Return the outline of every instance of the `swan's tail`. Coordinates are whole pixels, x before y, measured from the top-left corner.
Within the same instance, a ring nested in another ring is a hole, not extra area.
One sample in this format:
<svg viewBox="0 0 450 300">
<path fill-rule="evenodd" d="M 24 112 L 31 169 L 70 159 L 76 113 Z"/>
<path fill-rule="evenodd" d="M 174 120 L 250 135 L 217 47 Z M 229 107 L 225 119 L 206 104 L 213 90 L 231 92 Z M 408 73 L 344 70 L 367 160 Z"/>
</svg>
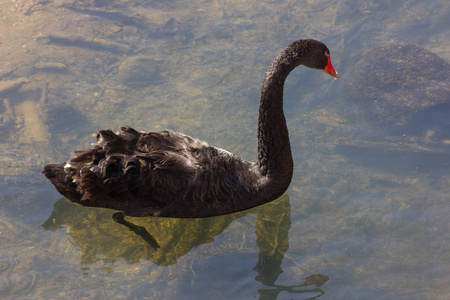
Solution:
<svg viewBox="0 0 450 300">
<path fill-rule="evenodd" d="M 64 171 L 63 164 L 49 164 L 45 166 L 43 171 L 41 172 L 54 184 L 60 179 L 65 172 Z"/>
<path fill-rule="evenodd" d="M 76 190 L 76 184 L 72 182 L 71 176 L 64 171 L 64 164 L 47 164 L 42 172 L 51 182 L 55 187 L 59 193 L 63 195 L 73 201 L 81 197 L 81 196 Z"/>
</svg>

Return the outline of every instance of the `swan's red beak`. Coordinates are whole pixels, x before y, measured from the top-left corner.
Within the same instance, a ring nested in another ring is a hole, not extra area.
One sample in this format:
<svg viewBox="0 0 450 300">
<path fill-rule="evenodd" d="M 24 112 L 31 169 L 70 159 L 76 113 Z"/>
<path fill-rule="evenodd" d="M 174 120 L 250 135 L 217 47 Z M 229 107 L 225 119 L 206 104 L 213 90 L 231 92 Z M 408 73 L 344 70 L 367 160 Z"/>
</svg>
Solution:
<svg viewBox="0 0 450 300">
<path fill-rule="evenodd" d="M 326 73 L 334 77 L 335 79 L 339 78 L 339 76 L 338 71 L 337 73 L 332 65 L 330 56 L 328 52 L 325 52 L 325 54 L 328 58 L 328 64 L 326 68 L 322 70 Z"/>
</svg>

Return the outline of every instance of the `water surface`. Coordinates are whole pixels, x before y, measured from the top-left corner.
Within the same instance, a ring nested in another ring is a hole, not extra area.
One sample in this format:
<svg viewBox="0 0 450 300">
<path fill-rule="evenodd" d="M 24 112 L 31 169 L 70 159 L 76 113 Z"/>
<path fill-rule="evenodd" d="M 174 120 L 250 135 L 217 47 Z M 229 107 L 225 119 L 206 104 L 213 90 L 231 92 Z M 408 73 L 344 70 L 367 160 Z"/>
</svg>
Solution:
<svg viewBox="0 0 450 300">
<path fill-rule="evenodd" d="M 352 68 L 371 49 L 396 43 L 410 43 L 429 50 L 449 62 L 450 50 L 448 35 L 450 5 L 445 1 L 285 1 L 205 2 L 147 1 L 71 2 L 62 0 L 54 2 L 15 1 L 2 4 L 0 26 L 0 250 L 0 296 L 6 299 L 74 298 L 155 299 L 444 299 L 450 298 L 449 169 L 448 105 L 426 111 L 427 118 L 412 117 L 408 126 L 381 124 L 365 118 L 366 114 L 353 111 L 346 84 Z M 282 48 L 299 38 L 316 38 L 329 45 L 334 66 L 342 77 L 335 81 L 321 72 L 300 68 L 290 75 L 285 86 L 285 108 L 295 163 L 294 177 L 287 194 L 272 203 L 233 215 L 202 219 L 135 218 L 128 219 L 149 229 L 162 247 L 156 252 L 136 235 L 112 220 L 112 210 L 81 207 L 62 198 L 40 172 L 46 163 L 66 161 L 74 150 L 90 147 L 97 130 L 128 125 L 140 130 L 158 131 L 167 128 L 200 138 L 249 160 L 256 160 L 256 126 L 260 88 L 267 68 Z M 361 103 L 366 98 L 361 90 Z M 380 92 L 388 87 L 380 84 Z"/>
</svg>

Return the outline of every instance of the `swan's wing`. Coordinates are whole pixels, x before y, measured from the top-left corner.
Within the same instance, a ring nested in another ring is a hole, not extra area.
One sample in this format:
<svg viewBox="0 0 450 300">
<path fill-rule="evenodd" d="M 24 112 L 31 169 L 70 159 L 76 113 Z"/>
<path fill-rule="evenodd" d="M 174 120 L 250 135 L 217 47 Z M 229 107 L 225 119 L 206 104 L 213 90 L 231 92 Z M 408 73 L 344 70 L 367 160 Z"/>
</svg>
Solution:
<svg viewBox="0 0 450 300">
<path fill-rule="evenodd" d="M 73 157 L 63 166 L 59 164 L 59 172 L 54 165 L 49 165 L 44 172 L 55 185 L 62 194 L 74 201 L 87 205 L 117 208 L 119 205 L 105 204 L 106 199 L 99 199 L 103 197 L 116 202 L 127 202 L 138 201 L 150 206 L 164 206 L 183 193 L 195 176 L 198 166 L 198 154 L 201 150 L 207 144 L 185 135 L 167 131 L 159 133 L 142 133 L 127 127 L 116 134 L 109 130 L 100 131 L 97 137 L 97 142 L 92 149 L 84 151 L 77 151 Z"/>
</svg>

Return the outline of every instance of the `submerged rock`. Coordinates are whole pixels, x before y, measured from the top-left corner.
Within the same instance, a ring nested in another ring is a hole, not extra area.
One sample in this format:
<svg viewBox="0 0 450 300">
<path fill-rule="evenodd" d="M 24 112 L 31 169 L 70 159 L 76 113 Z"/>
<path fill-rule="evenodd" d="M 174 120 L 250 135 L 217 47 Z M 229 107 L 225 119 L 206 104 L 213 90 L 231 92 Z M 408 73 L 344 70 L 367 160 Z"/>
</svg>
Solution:
<svg viewBox="0 0 450 300">
<path fill-rule="evenodd" d="M 34 65 L 33 70 L 36 72 L 40 72 L 59 73 L 63 73 L 68 71 L 68 69 L 66 65 L 62 63 L 56 62 L 52 62 L 40 61 Z"/>
<path fill-rule="evenodd" d="M 390 125 L 404 125 L 408 122 L 419 112 L 445 103 L 450 104 L 450 65 L 441 58 L 427 50 L 411 44 L 395 44 L 374 49 L 363 55 L 362 59 L 349 70 L 345 77 L 343 84 L 345 94 L 355 105 L 355 110 L 360 114 L 362 113 L 367 121 L 374 123 Z"/>
<path fill-rule="evenodd" d="M 160 83 L 162 79 L 160 67 L 160 63 L 152 58 L 144 56 L 133 56 L 125 59 L 120 65 L 118 69 L 118 79 L 121 84 L 132 87 L 144 87 L 150 85 L 156 85 Z"/>
<path fill-rule="evenodd" d="M 18 90 L 23 85 L 28 82 L 28 79 L 24 78 L 16 78 L 18 79 L 8 80 L 1 80 L 0 83 L 0 96 L 4 96 L 11 92 L 14 92 Z"/>
</svg>

